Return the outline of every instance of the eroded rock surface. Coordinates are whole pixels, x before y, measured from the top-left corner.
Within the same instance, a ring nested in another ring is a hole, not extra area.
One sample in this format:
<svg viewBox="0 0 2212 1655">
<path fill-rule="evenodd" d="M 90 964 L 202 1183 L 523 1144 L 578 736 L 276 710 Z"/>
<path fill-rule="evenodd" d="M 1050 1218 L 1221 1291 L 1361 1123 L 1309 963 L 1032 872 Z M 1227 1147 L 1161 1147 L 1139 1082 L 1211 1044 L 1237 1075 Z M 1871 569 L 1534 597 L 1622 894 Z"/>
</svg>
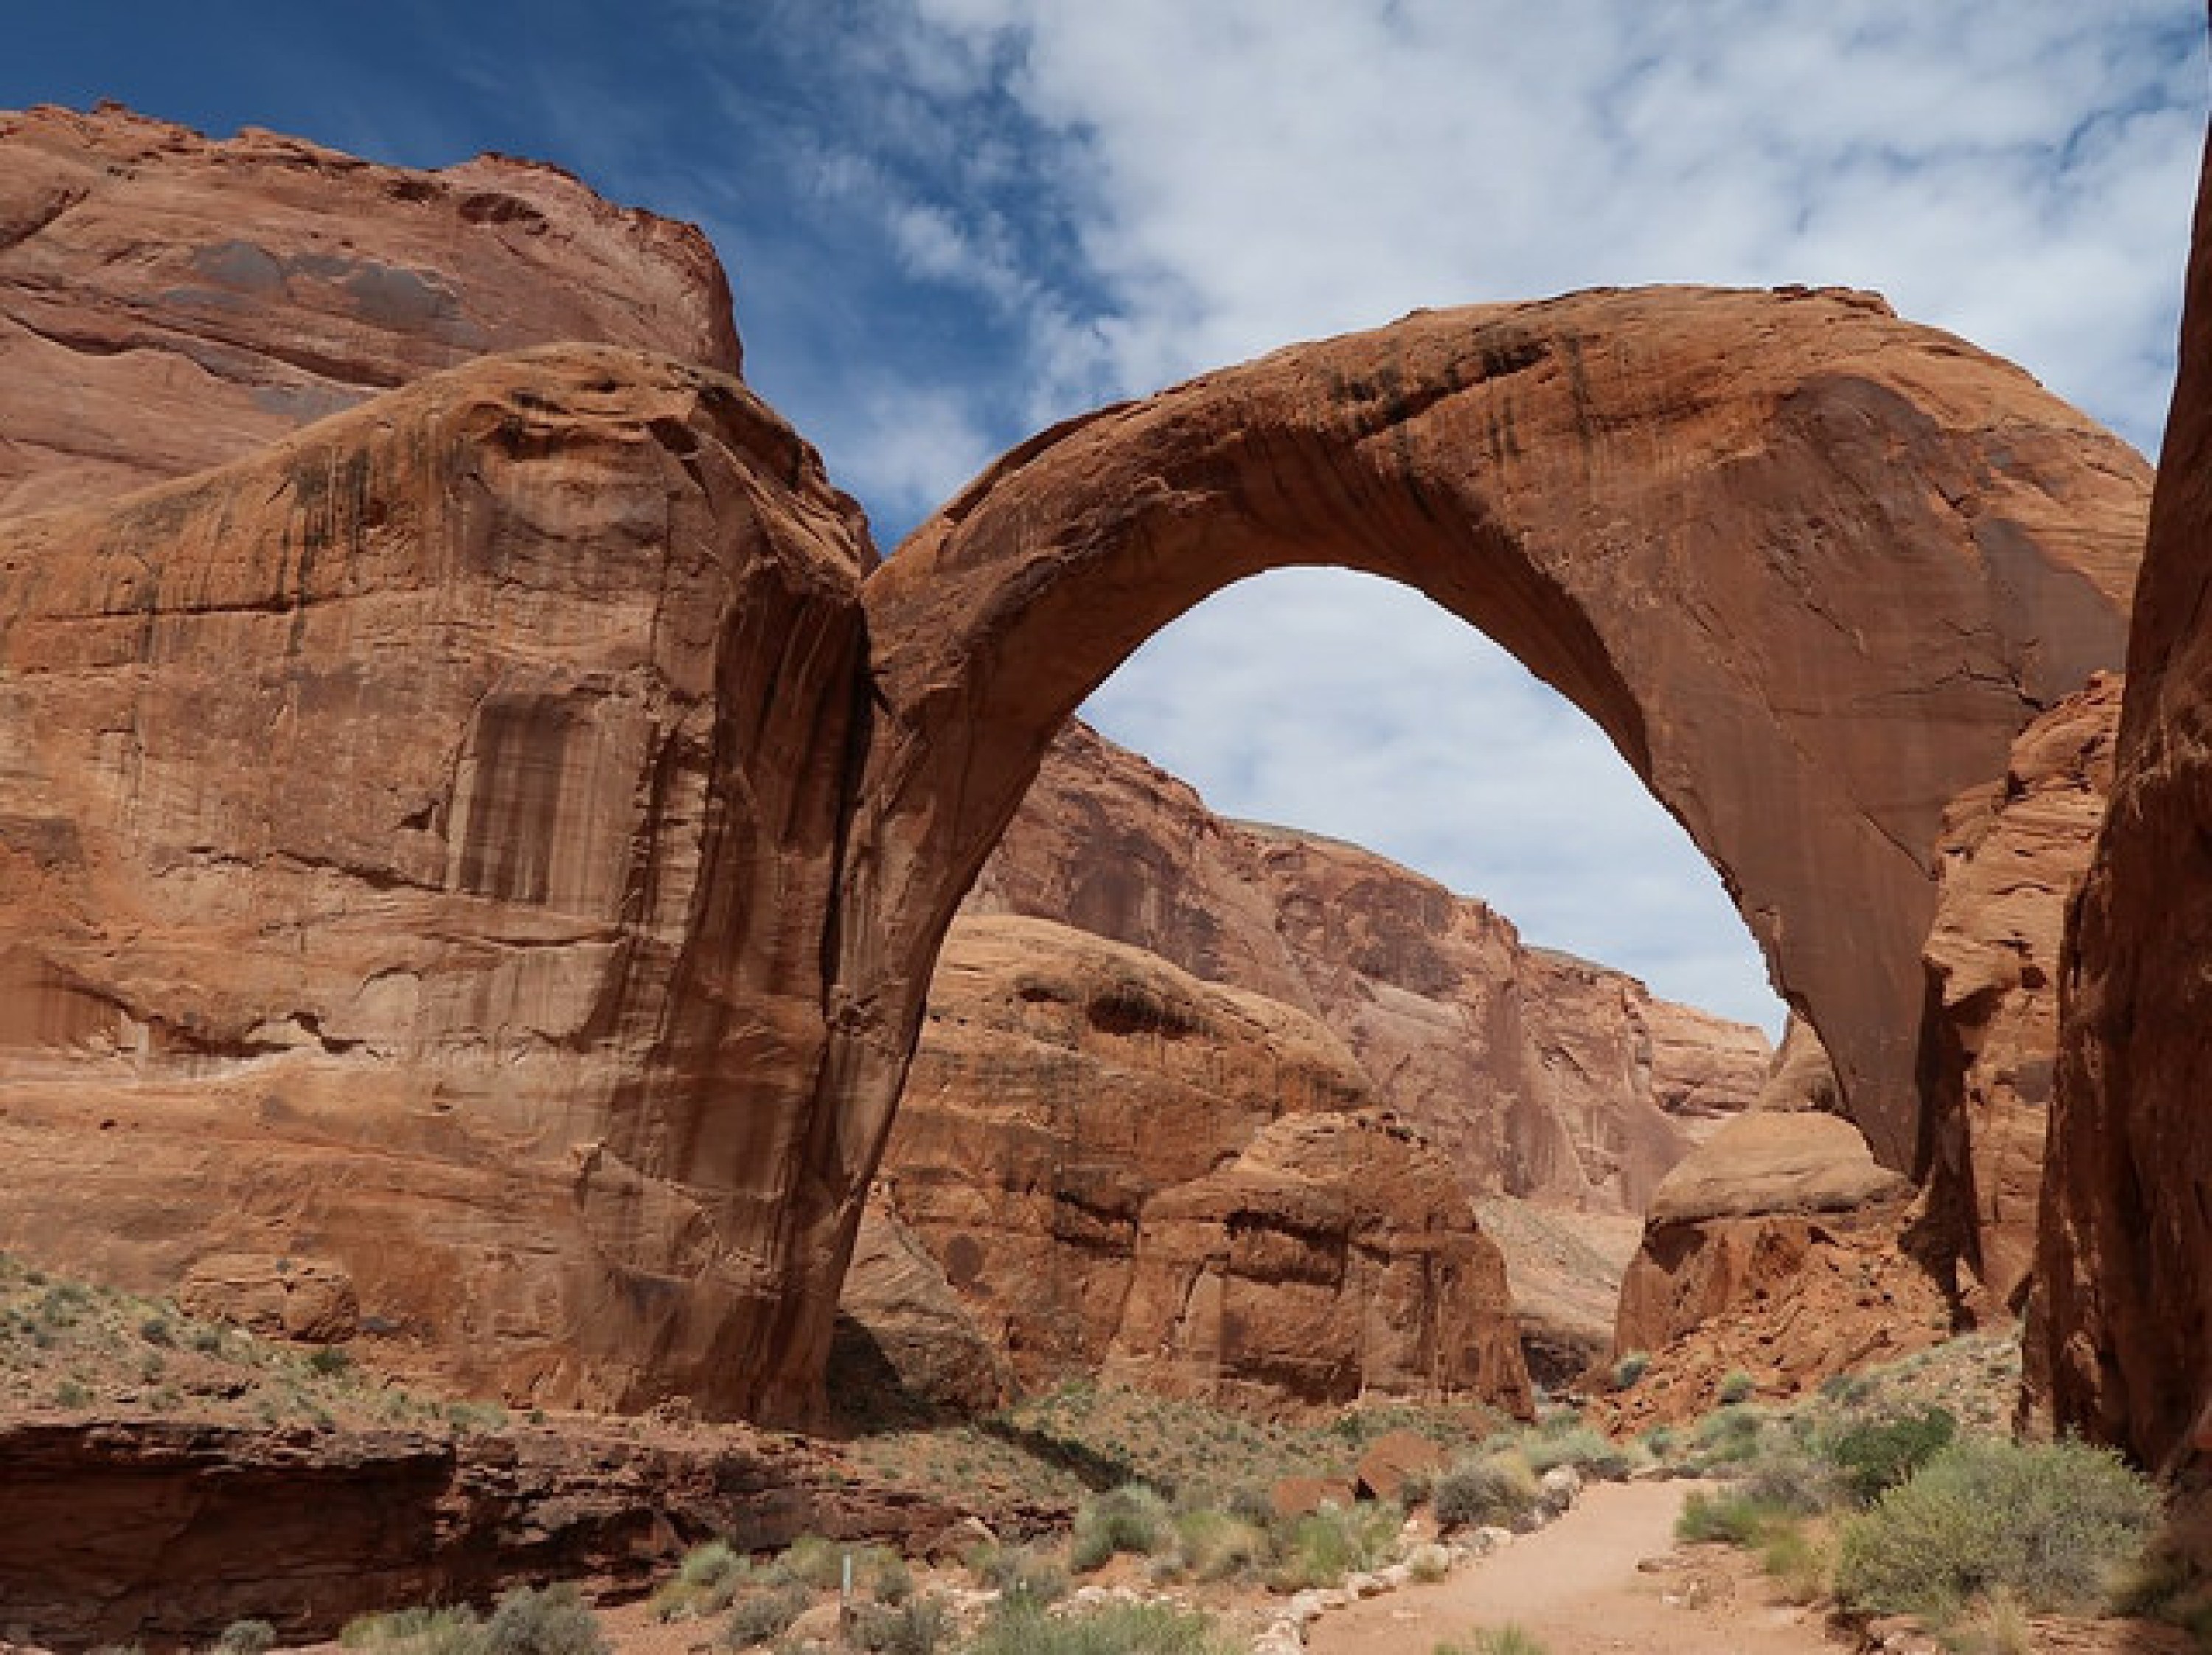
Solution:
<svg viewBox="0 0 2212 1655">
<path fill-rule="evenodd" d="M 2116 749 L 2112 803 L 2073 916 L 2063 972 L 2063 1014 L 2037 1264 L 2039 1311 L 2030 1331 L 2029 1378 L 2062 1427 L 2124 1446 L 2149 1467 L 2201 1468 L 2212 1449 L 2212 1136 L 2204 1130 L 2204 1101 L 2212 1093 L 2212 973 L 2205 969 L 2212 908 L 2212 631 L 2204 622 L 2212 586 L 2212 167 L 2198 194 L 2175 396 L 2160 458 Z"/>
<path fill-rule="evenodd" d="M 794 1230 L 784 1182 L 801 1164 L 827 1046 L 820 959 L 860 640 L 856 586 L 871 555 L 859 519 L 791 431 L 726 375 L 608 347 L 563 347 L 485 361 L 419 382 L 234 464 L 101 506 L 0 520 L 0 899 L 10 938 L 0 953 L 0 1149 L 16 1172 L 0 1197 L 0 1246 L 157 1293 L 211 1252 L 333 1259 L 350 1275 L 364 1319 L 436 1351 L 461 1381 L 515 1398 L 631 1406 L 684 1391 L 720 1413 L 755 1408 L 790 1300 L 781 1276 L 792 1250 L 835 1244 Z"/>
<path fill-rule="evenodd" d="M 883 1166 L 884 1200 L 925 1245 L 977 1320 L 1031 1385 L 1111 1366 L 1148 1385 L 1260 1405 L 1342 1401 L 1364 1393 L 1443 1397 L 1470 1394 L 1518 1408 L 1528 1396 L 1499 1259 L 1447 1163 L 1408 1132 L 1376 1118 L 1365 1077 L 1334 1033 L 1305 1013 L 1246 991 L 1202 982 L 1152 954 L 1040 919 L 974 916 L 955 924 L 942 956 L 927 1026 Z"/>
<path fill-rule="evenodd" d="M 1655 1196 L 1642 1245 L 1623 1282 L 1613 1354 L 1652 1353 L 1661 1380 L 1639 1385 L 1630 1406 L 1634 1422 L 1693 1417 L 1713 1406 L 1723 1379 L 1739 1370 L 1768 1394 L 1799 1394 L 1837 1372 L 1907 1354 L 1947 1337 L 1952 1320 L 1948 1301 L 1933 1276 L 1905 1252 L 1900 1240 L 1914 1186 L 1875 1161 L 1863 1137 L 1848 1120 L 1819 1112 L 1759 1111 L 1733 1118 L 1669 1173 Z"/>
<path fill-rule="evenodd" d="M 1940 904 L 1924 955 L 1929 975 L 1928 1202 L 1931 1246 L 1955 1258 L 1961 1304 L 1977 1319 L 1996 1320 L 2017 1312 L 2032 1270 L 2058 1036 L 2060 953 L 2067 906 L 2087 870 L 2109 797 L 2124 682 L 2117 674 L 2102 676 L 2034 722 L 2016 741 L 2005 775 L 1961 797 L 1946 815 Z"/>
<path fill-rule="evenodd" d="M 709 244 L 696 227 L 610 205 L 568 173 L 542 164 L 490 155 L 434 173 L 374 165 L 303 141 L 251 129 L 224 142 L 110 106 L 88 115 L 49 106 L 0 117 L 0 517 L 103 498 L 238 458 L 300 427 L 422 375 L 491 354 L 563 341 L 592 341 L 659 351 L 736 375 L 740 359 L 726 280 Z"/>
<path fill-rule="evenodd" d="M 1577 1209 L 1638 1213 L 1658 1179 L 1712 1124 L 1755 1098 L 1771 1058 L 1761 1031 L 1658 999 L 1627 974 L 1524 943 L 1508 918 L 1379 855 L 1334 840 L 1216 817 L 1190 787 L 1076 724 L 1054 742 L 1038 779 L 964 904 L 967 913 L 1021 913 L 1051 918 L 1146 949 L 1206 980 L 1234 985 L 1308 1012 L 1341 1038 L 1378 1101 L 1446 1151 L 1471 1195 L 1509 1194 Z"/>
</svg>

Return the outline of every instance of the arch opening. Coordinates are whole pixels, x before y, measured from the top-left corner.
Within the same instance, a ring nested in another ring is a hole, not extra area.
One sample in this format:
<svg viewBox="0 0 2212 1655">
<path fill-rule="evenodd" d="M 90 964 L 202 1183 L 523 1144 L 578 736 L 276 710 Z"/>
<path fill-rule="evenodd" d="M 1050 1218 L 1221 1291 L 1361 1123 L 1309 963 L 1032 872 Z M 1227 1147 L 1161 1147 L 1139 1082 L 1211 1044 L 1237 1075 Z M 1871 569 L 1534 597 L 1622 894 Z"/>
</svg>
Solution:
<svg viewBox="0 0 2212 1655">
<path fill-rule="evenodd" d="M 1945 804 L 2002 769 L 2010 739 L 2032 716 L 2120 658 L 2136 549 L 2124 528 L 2139 482 L 2129 450 L 2006 364 L 1897 319 L 1877 298 L 1843 292 L 1680 289 L 1589 293 L 1540 303 L 1419 313 L 1380 331 L 1300 347 L 1058 427 L 1005 457 L 866 581 L 870 721 L 829 940 L 830 1040 L 814 1095 L 807 1170 L 790 1209 L 793 1246 L 830 1239 L 820 1267 L 834 1287 L 912 1048 L 939 941 L 1061 724 L 1144 640 L 1212 593 L 1264 568 L 1335 563 L 1410 585 L 1498 643 L 1592 719 L 1714 866 L 1767 955 L 1782 996 L 1812 1024 L 1833 1058 L 1846 1108 L 1883 1162 L 1908 1170 L 1917 1144 L 1920 946 L 1934 906 L 1933 847 Z M 821 1338 L 799 1338 L 790 1373 L 818 1373 Z"/>
</svg>

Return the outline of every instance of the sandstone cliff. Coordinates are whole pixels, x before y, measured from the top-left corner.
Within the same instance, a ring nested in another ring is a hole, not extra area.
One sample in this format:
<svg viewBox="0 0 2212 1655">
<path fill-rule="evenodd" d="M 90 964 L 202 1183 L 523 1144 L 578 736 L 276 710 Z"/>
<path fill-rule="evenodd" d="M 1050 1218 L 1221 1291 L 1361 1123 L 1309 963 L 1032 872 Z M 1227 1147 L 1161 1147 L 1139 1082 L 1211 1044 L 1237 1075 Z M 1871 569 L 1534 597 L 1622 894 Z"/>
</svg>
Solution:
<svg viewBox="0 0 2212 1655">
<path fill-rule="evenodd" d="M 1076 724 L 1064 731 L 964 906 L 969 913 L 1023 913 L 1050 918 L 1147 950 L 1201 978 L 1237 985 L 1305 1010 L 1338 1034 L 1378 1101 L 1445 1152 L 1470 1195 L 1506 1194 L 1577 1209 L 1640 1214 L 1652 1186 L 1713 1120 L 1748 1105 L 1760 1087 L 1771 1054 L 1760 1031 L 1656 998 L 1633 977 L 1524 943 L 1505 916 L 1376 854 L 1336 840 L 1214 816 L 1188 785 Z"/>
<path fill-rule="evenodd" d="M 883 1166 L 884 1202 L 938 1261 L 977 1323 L 1031 1385 L 1112 1367 L 1139 1383 L 1258 1405 L 1339 1403 L 1365 1395 L 1480 1397 L 1519 1411 L 1528 1401 L 1498 1252 L 1481 1234 L 1468 1197 L 1436 1151 L 1378 1118 L 1366 1078 L 1335 1034 L 1308 1015 L 1252 992 L 1202 982 L 1151 954 L 1038 919 L 975 916 L 955 924 L 941 958 L 927 1024 Z"/>
<path fill-rule="evenodd" d="M 109 106 L 89 116 L 51 107 L 0 116 L 0 517 L 100 498 L 226 462 L 376 393 L 489 354 L 561 341 L 594 341 L 663 352 L 735 375 L 740 361 L 726 280 L 708 242 L 695 227 L 610 205 L 568 173 L 539 163 L 490 156 L 435 173 L 373 165 L 298 139 L 250 130 L 224 142 Z"/>
<path fill-rule="evenodd" d="M 2059 959 L 2067 907 L 2085 874 L 2108 803 L 2123 684 L 2117 675 L 2103 675 L 2031 724 L 2015 743 L 2005 775 L 1954 802 L 1940 845 L 1942 894 L 1925 954 L 1931 992 L 1925 1058 L 1928 1118 L 1926 1246 L 1955 1263 L 1955 1287 L 1966 1312 L 1980 1320 L 2016 1313 L 2032 1270 L 2058 1036 Z"/>
<path fill-rule="evenodd" d="M 2039 1296 L 2027 1355 L 2030 1380 L 2060 1425 L 2124 1446 L 2148 1465 L 2201 1470 L 2212 1449 L 2212 1137 L 2203 1130 L 2204 1100 L 2212 1094 L 2212 977 L 2204 964 L 2212 932 L 2212 630 L 2204 624 L 2212 580 L 2212 165 L 2207 167 L 2197 199 L 2176 391 L 2160 458 L 2115 754 L 2112 803 L 2074 913 L 2061 969 L 2062 1026 L 2036 1267 Z"/>
</svg>

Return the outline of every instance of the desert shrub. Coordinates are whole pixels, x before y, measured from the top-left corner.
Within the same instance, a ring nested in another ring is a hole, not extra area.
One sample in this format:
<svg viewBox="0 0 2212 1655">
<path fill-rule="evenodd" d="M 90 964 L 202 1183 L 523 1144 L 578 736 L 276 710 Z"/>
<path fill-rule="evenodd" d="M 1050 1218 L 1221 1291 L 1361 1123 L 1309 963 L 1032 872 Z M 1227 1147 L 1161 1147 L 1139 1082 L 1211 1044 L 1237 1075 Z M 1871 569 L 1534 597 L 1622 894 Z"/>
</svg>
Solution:
<svg viewBox="0 0 2212 1655">
<path fill-rule="evenodd" d="M 1520 1450 L 1529 1468 L 1539 1475 L 1559 1464 L 1569 1464 L 1589 1476 L 1606 1481 L 1624 1481 L 1633 1467 L 1630 1454 L 1595 1429 L 1586 1426 L 1577 1426 L 1562 1433 L 1532 1436 Z"/>
<path fill-rule="evenodd" d="M 819 1535 L 804 1533 L 792 1541 L 776 1560 L 772 1569 L 781 1579 L 799 1584 L 817 1592 L 837 1589 L 842 1584 L 845 1556 L 848 1549 Z"/>
<path fill-rule="evenodd" d="M 139 1335 L 148 1343 L 166 1347 L 173 1346 L 174 1343 L 174 1331 L 166 1316 L 157 1313 L 143 1318 L 139 1327 Z"/>
<path fill-rule="evenodd" d="M 896 1608 L 907 1603 L 913 1597 L 914 1581 L 911 1571 L 902 1558 L 886 1549 L 872 1558 L 866 1577 L 867 1590 L 878 1603 Z"/>
<path fill-rule="evenodd" d="M 1493 1453 L 1458 1464 L 1437 1479 L 1431 1500 L 1433 1515 L 1440 1530 L 1488 1525 L 1516 1528 L 1526 1525 L 1531 1519 L 1538 1500 L 1537 1479 L 1527 1460 L 1516 1452 Z"/>
<path fill-rule="evenodd" d="M 1175 1519 L 1176 1556 L 1182 1568 L 1201 1580 L 1218 1580 L 1241 1575 L 1259 1567 L 1268 1556 L 1270 1547 L 1268 1531 L 1229 1513 L 1211 1507 L 1200 1507 L 1179 1513 Z"/>
<path fill-rule="evenodd" d="M 276 1643 L 276 1629 L 270 1622 L 258 1619 L 241 1619 L 230 1623 L 221 1634 L 214 1648 L 222 1655 L 264 1655 Z"/>
<path fill-rule="evenodd" d="M 441 1607 L 416 1606 L 390 1612 L 361 1616 L 348 1622 L 340 1633 L 340 1642 L 346 1648 L 387 1655 L 483 1655 L 483 1625 L 474 1612 L 465 1606 Z"/>
<path fill-rule="evenodd" d="M 352 1358 L 348 1351 L 337 1346 L 320 1346 L 310 1353 L 307 1359 L 307 1366 L 318 1376 L 328 1378 L 343 1374 L 352 1367 Z"/>
<path fill-rule="evenodd" d="M 1826 1597 L 1831 1590 L 1834 1567 L 1833 1548 L 1822 1537 L 1810 1531 L 1804 1524 L 1787 1516 L 1779 1516 L 1768 1525 L 1757 1546 L 1763 1569 L 1778 1584 L 1785 1600 L 1807 1604 Z"/>
<path fill-rule="evenodd" d="M 1648 1369 L 1651 1359 L 1649 1352 L 1638 1350 L 1625 1354 L 1613 1366 L 1611 1371 L 1611 1388 L 1615 1391 L 1627 1391 L 1636 1384 Z"/>
<path fill-rule="evenodd" d="M 1942 1407 L 1929 1406 L 1914 1414 L 1886 1420 L 1859 1421 L 1839 1428 L 1820 1443 L 1821 1456 L 1835 1467 L 1847 1491 L 1859 1504 L 1869 1504 L 1889 1488 L 1902 1482 L 1956 1438 L 1955 1417 Z"/>
<path fill-rule="evenodd" d="M 1273 1533 L 1273 1561 L 1267 1583 L 1277 1591 L 1339 1586 L 1349 1572 L 1373 1570 L 1389 1561 L 1403 1527 L 1403 1512 L 1393 1502 L 1357 1502 L 1348 1507 L 1328 1503 L 1278 1525 Z"/>
<path fill-rule="evenodd" d="M 2031 1446 L 2001 1440 L 1956 1441 L 1846 1523 L 1841 1534 L 1836 1590 L 1846 1607 L 1869 1614 L 1911 1612 L 1942 1622 L 1990 1593 L 2008 1589 L 2029 1612 L 2090 1609 L 2099 1605 L 2118 1569 L 2140 1554 L 2158 1508 L 2154 1488 L 2110 1452 L 2074 1441 Z"/>
<path fill-rule="evenodd" d="M 908 1597 L 896 1607 L 863 1603 L 856 1608 L 853 1626 L 853 1640 L 872 1655 L 934 1655 L 946 1637 L 951 1620 L 944 1604 L 933 1597 Z"/>
<path fill-rule="evenodd" d="M 1412 1578 L 1424 1584 L 1433 1584 L 1444 1579 L 1449 1573 L 1451 1559 L 1449 1552 L 1440 1545 L 1427 1543 L 1417 1547 L 1407 1560 Z"/>
<path fill-rule="evenodd" d="M 1158 1602 L 1107 1604 L 1082 1615 L 1051 1616 L 1033 1606 L 1006 1604 L 988 1617 L 967 1647 L 968 1655 L 1231 1655 L 1235 1646 L 1208 1616 Z"/>
<path fill-rule="evenodd" d="M 1700 1469 L 1713 1470 L 1746 1464 L 1756 1458 L 1763 1427 L 1759 1416 L 1749 1408 L 1735 1405 L 1723 1408 L 1700 1420 L 1693 1433 L 1694 1462 Z"/>
<path fill-rule="evenodd" d="M 1094 1496 L 1079 1507 L 1072 1530 L 1069 1565 L 1078 1573 L 1091 1573 L 1121 1552 L 1146 1557 L 1164 1551 L 1173 1541 L 1173 1527 L 1167 1503 L 1154 1490 L 1140 1484 L 1127 1484 Z"/>
<path fill-rule="evenodd" d="M 1740 1368 L 1730 1372 L 1721 1379 L 1716 1393 L 1717 1400 L 1724 1406 L 1730 1406 L 1747 1402 L 1755 1392 L 1755 1383 L 1749 1373 Z"/>
<path fill-rule="evenodd" d="M 783 1579 L 739 1595 L 731 1603 L 720 1640 L 730 1647 L 739 1649 L 768 1643 L 780 1637 L 811 1603 L 814 1593 L 797 1580 Z"/>
<path fill-rule="evenodd" d="M 1516 1623 L 1508 1622 L 1498 1627 L 1477 1629 L 1465 1645 L 1443 1640 L 1435 1646 L 1435 1655 L 1548 1655 L 1547 1647 L 1537 1638 Z"/>
<path fill-rule="evenodd" d="M 1041 1556 L 1025 1546 L 986 1545 L 970 1552 L 964 1561 L 983 1587 L 999 1592 L 1003 1599 L 1042 1607 L 1066 1597 L 1071 1585 L 1067 1571 L 1054 1561 Z"/>
<path fill-rule="evenodd" d="M 519 1588 L 504 1594 L 483 1628 L 482 1646 L 485 1655 L 606 1655 L 608 1646 L 596 1620 L 572 1585 L 564 1583 L 538 1590 Z"/>
<path fill-rule="evenodd" d="M 695 1548 L 685 1556 L 676 1575 L 657 1590 L 650 1600 L 650 1608 L 662 1621 L 717 1614 L 727 1608 L 738 1591 L 752 1576 L 750 1559 L 738 1553 L 725 1540 L 714 1540 Z"/>
<path fill-rule="evenodd" d="M 1674 1428 L 1667 1426 L 1655 1426 L 1642 1433 L 1638 1440 L 1654 1459 L 1663 1463 L 1669 1459 L 1679 1446 L 1679 1434 Z"/>
<path fill-rule="evenodd" d="M 1789 1514 L 1759 1502 L 1737 1487 L 1713 1494 L 1695 1491 L 1687 1497 L 1675 1525 L 1676 1537 L 1687 1542 L 1722 1542 L 1745 1547 L 1757 1546 L 1777 1520 Z"/>
<path fill-rule="evenodd" d="M 1763 1452 L 1745 1469 L 1735 1487 L 1756 1504 L 1775 1512 L 1808 1516 L 1828 1509 L 1837 1503 L 1837 1474 L 1828 1462 L 1790 1446 L 1776 1451 Z"/>
</svg>

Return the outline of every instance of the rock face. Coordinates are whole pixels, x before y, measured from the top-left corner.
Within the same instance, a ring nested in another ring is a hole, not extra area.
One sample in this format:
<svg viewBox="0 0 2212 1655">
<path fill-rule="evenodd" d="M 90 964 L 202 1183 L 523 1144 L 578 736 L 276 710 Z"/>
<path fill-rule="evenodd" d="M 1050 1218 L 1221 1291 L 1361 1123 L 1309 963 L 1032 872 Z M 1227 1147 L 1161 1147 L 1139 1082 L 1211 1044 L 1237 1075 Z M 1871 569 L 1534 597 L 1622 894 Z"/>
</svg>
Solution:
<svg viewBox="0 0 2212 1655">
<path fill-rule="evenodd" d="M 1848 1121 L 1819 1112 L 1759 1111 L 1730 1120 L 1668 1174 L 1655 1195 L 1642 1246 L 1624 1279 L 1613 1354 L 1656 1353 L 1656 1380 L 1640 1385 L 1625 1417 L 1633 1423 L 1691 1417 L 1713 1406 L 1721 1379 L 1739 1369 L 1770 1394 L 1796 1394 L 1866 1361 L 1904 1355 L 1948 1335 L 1950 1307 L 1934 1279 L 1906 1254 L 1899 1239 L 1913 1185 L 1874 1161 L 1862 1135 Z"/>
<path fill-rule="evenodd" d="M 836 1458 L 780 1437 L 592 1436 L 515 1428 L 501 1435 L 456 1438 L 398 1430 L 269 1430 L 119 1420 L 21 1424 L 0 1430 L 0 1636 L 79 1649 L 127 1640 L 156 1651 L 206 1648 L 231 1621 L 267 1619 L 290 1644 L 331 1638 L 354 1615 L 404 1603 L 483 1602 L 518 1578 L 596 1579 L 633 1591 L 667 1576 L 690 1545 L 720 1536 L 743 1550 L 776 1549 L 803 1533 L 927 1543 L 953 1527 L 957 1514 L 899 1491 L 863 1488 Z"/>
<path fill-rule="evenodd" d="M 2058 1033 L 2058 964 L 2067 906 L 2086 872 L 2111 792 L 2113 749 L 2124 687 L 2118 675 L 2101 674 L 2021 733 L 2004 776 L 1954 801 L 1940 845 L 1942 893 L 1924 955 L 1929 973 L 1927 1199 L 1933 1247 L 1956 1260 L 1954 1288 L 1968 1313 L 1985 1321 L 2017 1312 L 2032 1270 Z"/>
<path fill-rule="evenodd" d="M 1378 1101 L 1447 1153 L 1471 1195 L 1511 1194 L 1575 1209 L 1640 1213 L 1652 1187 L 1713 1121 L 1753 1100 L 1770 1061 L 1760 1031 L 1657 999 L 1632 977 L 1524 943 L 1506 918 L 1384 858 L 1340 841 L 1216 817 L 1188 786 L 1074 723 L 1052 745 L 1039 778 L 968 897 L 964 912 L 1042 916 L 1143 949 L 1210 981 L 1233 985 L 1306 1011 L 1338 1034 Z"/>
<path fill-rule="evenodd" d="M 2041 1312 L 2031 1331 L 2030 1377 L 2062 1427 L 2124 1446 L 2150 1467 L 2197 1468 L 2212 1449 L 2212 1136 L 2204 1131 L 2204 1099 L 2212 1093 L 2212 978 L 2203 967 L 2212 926 L 2212 632 L 2203 622 L 2212 573 L 2212 168 L 2208 168 L 2197 203 L 2176 393 L 2166 429 L 2130 649 L 2111 808 L 2074 912 L 2062 978 L 2063 1021 L 2037 1265 Z"/>
<path fill-rule="evenodd" d="M 1283 1396 L 1309 1404 L 1338 1404 L 1372 1396 L 1486 1402 L 1519 1417 L 1534 1417 L 1533 1400 L 1511 1312 L 1502 1255 L 1482 1234 L 1446 1159 L 1408 1131 L 1369 1115 L 1297 1115 L 1273 1122 L 1227 1166 L 1159 1196 L 1144 1210 L 1132 1284 L 1107 1370 L 1157 1389 L 1261 1405 Z"/>
<path fill-rule="evenodd" d="M 856 588 L 869 556 L 864 530 L 791 432 L 726 376 L 607 348 L 565 347 L 489 360 L 422 381 L 232 466 L 102 506 L 0 521 L 9 623 L 0 640 L 0 901 L 11 937 L 0 958 L 0 1143 L 18 1170 L 0 1204 L 0 1244 L 159 1291 L 209 1252 L 331 1258 L 349 1271 L 364 1315 L 439 1349 L 460 1379 L 519 1399 L 633 1405 L 684 1391 L 719 1412 L 751 1409 L 785 1302 L 775 1261 L 795 1245 L 779 1179 L 804 1155 L 810 1082 L 825 1059 L 819 925 L 834 889 L 840 767 L 860 658 Z"/>
<path fill-rule="evenodd" d="M 726 282 L 710 246 L 696 227 L 610 206 L 570 175 L 541 164 L 489 156 L 438 173 L 379 167 L 295 139 L 251 130 L 224 143 L 111 106 L 88 116 L 52 107 L 0 115 L 0 516 L 103 498 L 229 461 L 376 393 L 489 354 L 570 340 L 650 349 L 736 375 L 740 358 Z"/>
<path fill-rule="evenodd" d="M 1334 1034 L 1304 1013 L 1249 991 L 1200 982 L 1153 955 L 1036 918 L 974 916 L 956 924 L 942 954 L 927 1025 L 882 1168 L 883 1199 L 939 1264 L 973 1317 L 1030 1385 L 1111 1366 L 1151 1386 L 1257 1404 L 1340 1402 L 1364 1394 L 1480 1397 L 1519 1409 L 1528 1399 L 1498 1252 L 1482 1235 L 1466 1194 L 1437 1153 L 1375 1118 L 1365 1078 Z"/>
</svg>

